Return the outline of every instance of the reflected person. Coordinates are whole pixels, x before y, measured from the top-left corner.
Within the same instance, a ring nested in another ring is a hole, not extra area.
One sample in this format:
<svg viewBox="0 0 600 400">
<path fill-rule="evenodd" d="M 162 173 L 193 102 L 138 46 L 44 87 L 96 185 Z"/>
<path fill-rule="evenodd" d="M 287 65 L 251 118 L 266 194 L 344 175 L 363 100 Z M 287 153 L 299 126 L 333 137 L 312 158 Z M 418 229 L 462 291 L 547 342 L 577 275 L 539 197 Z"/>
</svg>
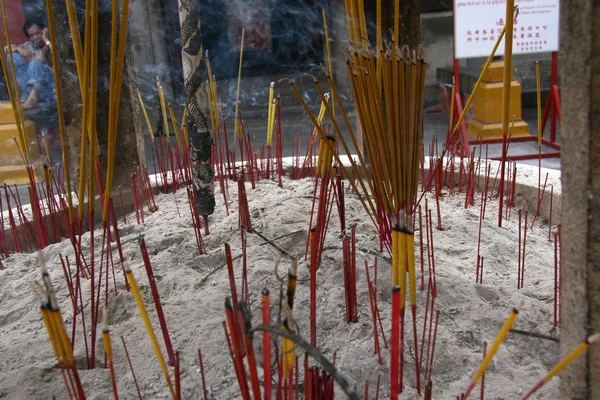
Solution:
<svg viewBox="0 0 600 400">
<path fill-rule="evenodd" d="M 32 109 L 37 107 L 39 102 L 50 102 L 55 101 L 55 93 L 54 78 L 51 63 L 51 48 L 49 38 L 48 30 L 42 22 L 38 21 L 26 21 L 23 27 L 23 31 L 30 40 L 20 45 L 11 45 L 13 51 L 12 57 L 21 96 L 21 100 L 23 109 Z M 7 46 L 5 50 L 7 54 L 7 61 L 9 66 L 11 61 Z"/>
</svg>

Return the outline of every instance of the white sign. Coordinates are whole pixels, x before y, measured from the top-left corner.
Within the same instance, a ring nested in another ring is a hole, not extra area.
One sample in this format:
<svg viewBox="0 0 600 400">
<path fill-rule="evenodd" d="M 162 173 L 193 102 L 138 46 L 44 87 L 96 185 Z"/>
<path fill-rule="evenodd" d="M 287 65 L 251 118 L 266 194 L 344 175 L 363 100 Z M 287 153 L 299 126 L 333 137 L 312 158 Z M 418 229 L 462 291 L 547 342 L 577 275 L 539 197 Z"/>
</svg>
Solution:
<svg viewBox="0 0 600 400">
<path fill-rule="evenodd" d="M 489 56 L 502 29 L 505 24 L 506 0 L 454 0 L 454 30 L 455 58 L 465 58 Z M 515 5 L 519 5 L 519 16 L 514 20 L 513 39 L 513 54 L 520 54 L 558 51 L 559 45 L 559 0 L 515 0 Z M 496 55 L 504 55 L 504 39 L 497 50 Z"/>
</svg>

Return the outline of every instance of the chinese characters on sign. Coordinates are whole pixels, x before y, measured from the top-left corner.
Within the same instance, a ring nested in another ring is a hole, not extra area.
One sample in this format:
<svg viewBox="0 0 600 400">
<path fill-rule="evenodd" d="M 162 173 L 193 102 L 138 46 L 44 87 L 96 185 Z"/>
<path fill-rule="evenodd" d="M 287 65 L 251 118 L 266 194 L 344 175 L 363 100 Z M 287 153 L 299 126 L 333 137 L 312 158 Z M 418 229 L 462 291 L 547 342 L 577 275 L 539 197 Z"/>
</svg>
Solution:
<svg viewBox="0 0 600 400">
<path fill-rule="evenodd" d="M 455 58 L 465 58 L 489 56 L 505 24 L 505 14 L 506 2 L 502 0 L 454 0 L 454 24 Z M 559 41 L 559 0 L 515 0 L 515 5 L 519 5 L 519 16 L 514 20 L 513 39 L 513 53 L 517 54 L 558 51 Z M 495 55 L 502 55 L 504 51 L 504 39 L 497 50 Z"/>
</svg>

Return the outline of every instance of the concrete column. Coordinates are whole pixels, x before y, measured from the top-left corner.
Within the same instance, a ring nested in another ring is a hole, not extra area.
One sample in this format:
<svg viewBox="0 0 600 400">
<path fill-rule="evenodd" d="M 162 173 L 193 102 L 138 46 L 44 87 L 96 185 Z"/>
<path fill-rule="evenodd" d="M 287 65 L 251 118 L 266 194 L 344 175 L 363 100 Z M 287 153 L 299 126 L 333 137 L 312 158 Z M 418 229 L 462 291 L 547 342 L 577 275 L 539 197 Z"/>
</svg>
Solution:
<svg viewBox="0 0 600 400">
<path fill-rule="evenodd" d="M 561 357 L 569 352 L 590 333 L 600 332 L 600 156 L 600 45 L 600 0 L 562 0 L 561 5 L 561 23 L 562 95 L 563 118 L 562 125 L 562 178 L 563 182 L 561 260 Z M 560 389 L 561 399 L 600 399 L 600 347 L 596 344 L 562 373 Z"/>
</svg>

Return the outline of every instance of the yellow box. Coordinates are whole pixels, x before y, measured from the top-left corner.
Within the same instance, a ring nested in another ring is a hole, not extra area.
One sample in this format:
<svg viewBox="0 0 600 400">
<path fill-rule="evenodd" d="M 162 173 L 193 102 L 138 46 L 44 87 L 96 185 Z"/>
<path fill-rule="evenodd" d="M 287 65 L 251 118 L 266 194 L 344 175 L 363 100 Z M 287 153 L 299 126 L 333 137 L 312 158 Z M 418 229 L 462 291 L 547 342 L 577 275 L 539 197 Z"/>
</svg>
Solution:
<svg viewBox="0 0 600 400">
<path fill-rule="evenodd" d="M 488 68 L 485 72 L 483 76 L 482 80 L 486 82 L 503 82 L 504 65 L 503 61 L 496 61 L 489 64 Z M 483 70 L 483 65 L 482 68 Z"/>
<path fill-rule="evenodd" d="M 482 138 L 480 139 L 503 138 L 502 123 L 485 123 L 474 118 L 468 122 L 468 131 L 469 139 L 475 139 Z M 509 126 L 512 138 L 529 135 L 528 124 L 522 120 L 516 120 L 513 127 L 512 122 Z"/>
<path fill-rule="evenodd" d="M 13 124 L 16 122 L 13 109 L 10 102 L 0 102 L 0 124 Z"/>
<path fill-rule="evenodd" d="M 19 137 L 18 129 L 16 124 L 0 124 L 0 166 L 13 165 L 22 165 L 22 159 L 18 148 L 15 143 L 13 137 L 17 138 L 20 147 L 22 146 Z M 29 154 L 32 159 L 36 159 L 40 155 L 36 128 L 34 123 L 29 120 L 25 120 L 25 131 L 29 146 Z M 26 151 L 22 147 L 20 151 Z"/>
<path fill-rule="evenodd" d="M 30 184 L 27 169 L 22 163 L 21 165 L 14 165 L 0 166 L 0 184 L 15 185 L 19 185 Z M 36 182 L 44 182 L 43 163 L 43 157 L 39 156 L 34 160 L 32 160 L 32 165 Z"/>
<path fill-rule="evenodd" d="M 482 122 L 489 123 L 501 122 L 502 118 L 502 98 L 503 82 L 492 83 L 482 82 L 476 93 L 473 101 L 474 113 L 474 117 Z M 522 116 L 521 105 L 522 105 L 521 96 L 521 85 L 516 81 L 512 81 L 510 93 L 510 110 L 509 119 L 521 120 Z"/>
</svg>

